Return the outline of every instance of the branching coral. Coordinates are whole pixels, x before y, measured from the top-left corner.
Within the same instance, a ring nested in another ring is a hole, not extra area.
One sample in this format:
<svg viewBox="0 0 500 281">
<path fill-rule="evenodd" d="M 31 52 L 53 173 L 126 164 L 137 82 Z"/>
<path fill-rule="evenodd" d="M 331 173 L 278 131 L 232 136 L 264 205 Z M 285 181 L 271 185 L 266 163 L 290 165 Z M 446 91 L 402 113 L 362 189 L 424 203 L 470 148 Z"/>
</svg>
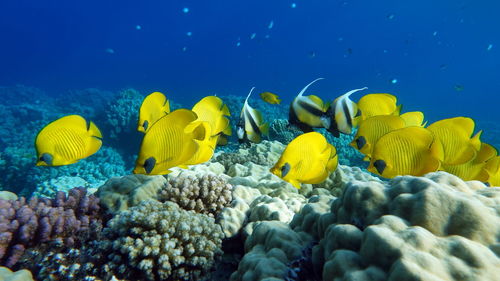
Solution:
<svg viewBox="0 0 500 281">
<path fill-rule="evenodd" d="M 214 259 L 221 254 L 220 250 L 223 234 L 219 225 L 215 223 L 214 219 L 202 214 L 198 214 L 193 211 L 186 211 L 179 208 L 177 204 L 170 202 L 161 203 L 157 201 L 144 201 L 138 205 L 120 213 L 112 219 L 104 230 L 107 240 L 100 242 L 100 246 L 105 252 L 109 252 L 110 261 L 105 265 L 120 278 L 127 278 L 131 280 L 199 280 L 210 270 L 214 263 Z"/>
<path fill-rule="evenodd" d="M 69 246 L 84 242 L 91 238 L 103 225 L 97 198 L 92 195 L 87 196 L 84 188 L 73 188 L 67 195 L 60 191 L 54 199 L 32 197 L 27 203 L 24 197 L 14 201 L 0 200 L 0 263 L 9 267 L 15 265 L 26 249 L 47 242 L 57 242 Z"/>
<path fill-rule="evenodd" d="M 198 213 L 202 213 L 214 217 L 225 207 L 229 205 L 232 199 L 232 187 L 224 177 L 209 173 L 198 175 L 187 175 L 187 173 L 182 173 L 178 176 L 168 178 L 168 184 L 163 187 L 159 192 L 158 196 L 158 200 L 163 201 L 171 201 L 177 203 L 182 208 L 186 210 L 193 210 Z"/>
</svg>

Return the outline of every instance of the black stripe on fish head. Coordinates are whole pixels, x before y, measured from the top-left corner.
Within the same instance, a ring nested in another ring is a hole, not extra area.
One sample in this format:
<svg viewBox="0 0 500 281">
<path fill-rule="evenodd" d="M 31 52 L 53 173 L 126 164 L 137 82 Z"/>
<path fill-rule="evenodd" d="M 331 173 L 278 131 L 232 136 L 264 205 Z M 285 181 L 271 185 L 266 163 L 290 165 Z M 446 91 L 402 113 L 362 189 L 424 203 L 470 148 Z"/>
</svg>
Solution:
<svg viewBox="0 0 500 281">
<path fill-rule="evenodd" d="M 366 144 L 366 138 L 363 136 L 358 137 L 355 141 L 358 149 L 359 150 L 361 150 Z"/>
<path fill-rule="evenodd" d="M 146 159 L 143 166 L 147 174 L 150 174 L 154 168 L 156 163 L 156 159 L 153 157 L 149 157 L 151 158 Z"/>
<path fill-rule="evenodd" d="M 47 165 L 52 166 L 53 164 L 53 155 L 49 153 L 44 153 L 40 156 L 39 161 L 45 162 Z"/>
<path fill-rule="evenodd" d="M 281 177 L 283 178 L 288 174 L 291 169 L 291 167 L 289 163 L 288 162 L 284 164 L 281 168 Z"/>
<path fill-rule="evenodd" d="M 373 165 L 374 165 L 374 166 L 381 176 L 383 173 L 383 172 L 385 169 L 387 165 L 385 161 L 383 160 L 376 160 Z"/>
</svg>

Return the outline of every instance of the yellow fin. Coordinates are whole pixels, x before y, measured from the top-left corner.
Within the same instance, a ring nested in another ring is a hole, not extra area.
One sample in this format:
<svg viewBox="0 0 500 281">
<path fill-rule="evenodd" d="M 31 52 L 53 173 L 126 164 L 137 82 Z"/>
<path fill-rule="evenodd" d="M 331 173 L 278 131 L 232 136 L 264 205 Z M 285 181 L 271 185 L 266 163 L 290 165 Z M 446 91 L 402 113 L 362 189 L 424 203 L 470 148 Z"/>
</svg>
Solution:
<svg viewBox="0 0 500 281">
<path fill-rule="evenodd" d="M 482 130 L 481 130 L 472 137 L 470 141 L 473 147 L 478 151 L 481 149 L 481 144 L 480 137 L 482 133 Z"/>
<path fill-rule="evenodd" d="M 325 105 L 324 104 L 323 100 L 319 97 L 315 95 L 310 95 L 306 97 L 308 98 L 320 108 L 324 110 Z"/>
<path fill-rule="evenodd" d="M 102 139 L 102 135 L 100 131 L 96 125 L 91 120 L 89 123 L 89 127 L 88 132 L 89 132 L 91 136 L 96 137 L 100 139 Z"/>
<path fill-rule="evenodd" d="M 265 123 L 263 124 L 259 127 L 262 134 L 266 136 L 270 135 L 269 134 L 269 123 Z"/>
<path fill-rule="evenodd" d="M 400 115 L 401 118 L 405 121 L 405 125 L 408 126 L 422 126 L 423 121 L 424 119 L 424 115 L 422 112 L 418 111 L 413 111 L 415 112 L 408 112 Z"/>
<path fill-rule="evenodd" d="M 400 114 L 402 110 L 402 105 L 398 105 L 392 115 L 400 115 Z"/>
<path fill-rule="evenodd" d="M 225 104 L 222 106 L 221 113 L 222 111 L 223 115 L 227 116 L 231 116 L 228 106 Z"/>
<path fill-rule="evenodd" d="M 481 143 L 481 148 L 476 156 L 475 162 L 478 163 L 485 162 L 494 157 L 498 155 L 498 150 L 497 152 L 496 148 L 489 144 L 485 143 Z"/>
<path fill-rule="evenodd" d="M 224 135 L 231 136 L 232 134 L 232 129 L 230 125 L 230 124 L 229 122 L 227 126 L 222 132 Z"/>
<path fill-rule="evenodd" d="M 301 187 L 301 183 L 299 181 L 295 180 L 289 180 L 289 183 L 295 187 L 295 188 L 300 189 Z"/>
</svg>

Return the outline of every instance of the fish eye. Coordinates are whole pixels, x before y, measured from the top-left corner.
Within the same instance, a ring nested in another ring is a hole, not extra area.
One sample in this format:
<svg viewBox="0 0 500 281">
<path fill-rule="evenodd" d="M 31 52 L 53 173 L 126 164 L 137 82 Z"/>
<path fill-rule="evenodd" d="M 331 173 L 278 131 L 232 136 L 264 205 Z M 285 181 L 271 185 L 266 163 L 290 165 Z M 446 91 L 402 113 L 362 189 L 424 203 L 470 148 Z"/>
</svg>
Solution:
<svg viewBox="0 0 500 281">
<path fill-rule="evenodd" d="M 382 175 L 387 165 L 385 161 L 383 160 L 376 160 L 373 165 L 374 165 L 374 166 L 377 170 L 380 175 Z"/>
<path fill-rule="evenodd" d="M 153 157 L 149 157 L 151 158 L 146 159 L 144 163 L 144 168 L 147 174 L 150 174 L 154 168 L 156 163 L 156 159 Z"/>
<path fill-rule="evenodd" d="M 366 144 L 366 140 L 365 137 L 361 136 L 356 139 L 356 144 L 358 148 L 358 149 L 362 149 L 362 146 L 363 148 Z"/>
<path fill-rule="evenodd" d="M 53 156 L 51 154 L 47 153 L 44 153 L 40 156 L 39 161 L 45 162 L 48 165 L 52 165 L 53 161 Z"/>
<path fill-rule="evenodd" d="M 285 163 L 281 168 L 281 176 L 282 178 L 286 176 L 289 172 L 291 168 L 291 167 L 289 163 Z"/>
<path fill-rule="evenodd" d="M 146 119 L 143 124 L 144 129 L 147 130 L 148 129 L 148 125 L 149 123 Z"/>
</svg>

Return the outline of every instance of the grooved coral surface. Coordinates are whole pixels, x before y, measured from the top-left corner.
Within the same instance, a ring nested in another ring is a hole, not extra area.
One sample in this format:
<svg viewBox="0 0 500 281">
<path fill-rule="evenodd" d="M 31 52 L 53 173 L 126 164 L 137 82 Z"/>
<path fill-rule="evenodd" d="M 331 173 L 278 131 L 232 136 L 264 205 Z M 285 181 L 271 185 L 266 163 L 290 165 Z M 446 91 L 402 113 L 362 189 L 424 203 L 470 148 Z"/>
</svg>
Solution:
<svg viewBox="0 0 500 281">
<path fill-rule="evenodd" d="M 115 274 L 121 278 L 126 278 L 130 280 L 198 280 L 212 268 L 215 258 L 221 254 L 221 245 L 223 234 L 219 225 L 215 223 L 214 219 L 206 215 L 180 209 L 178 205 L 172 202 L 161 203 L 157 201 L 149 200 L 116 215 L 104 230 L 104 235 L 108 238 L 100 243 L 101 247 L 105 252 L 109 252 L 108 256 L 110 260 L 106 265 Z"/>
</svg>

